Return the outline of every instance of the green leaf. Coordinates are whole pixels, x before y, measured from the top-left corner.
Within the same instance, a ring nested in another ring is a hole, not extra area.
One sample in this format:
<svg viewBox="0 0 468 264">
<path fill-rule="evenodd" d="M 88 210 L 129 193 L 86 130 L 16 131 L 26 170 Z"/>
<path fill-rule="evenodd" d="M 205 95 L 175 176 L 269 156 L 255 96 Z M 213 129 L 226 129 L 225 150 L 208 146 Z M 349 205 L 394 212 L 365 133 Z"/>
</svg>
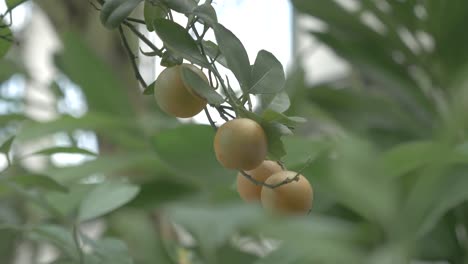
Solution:
<svg viewBox="0 0 468 264">
<path fill-rule="evenodd" d="M 251 69 L 249 60 L 248 55 L 243 45 L 239 39 L 229 30 L 219 23 L 213 24 L 213 28 L 217 42 L 221 51 L 225 58 L 229 69 L 233 72 L 239 83 L 242 90 L 246 91 L 249 89 L 251 81 L 251 74 L 250 69 Z"/>
<path fill-rule="evenodd" d="M 150 95 L 154 94 L 154 90 L 155 82 L 154 80 L 152 83 L 147 86 L 143 92 L 144 95 Z"/>
<path fill-rule="evenodd" d="M 5 81 L 7 80 L 15 74 L 27 75 L 26 71 L 21 67 L 13 62 L 7 59 L 3 59 L 1 60 L 0 61 L 0 84 Z M 0 39 L 0 59 L 1 57 L 1 49 L 2 41 L 4 41 Z M 1 28 L 0 31 L 1 33 Z"/>
<path fill-rule="evenodd" d="M 24 188 L 37 188 L 52 191 L 62 192 L 63 193 L 68 192 L 68 188 L 62 185 L 56 181 L 52 178 L 44 175 L 38 174 L 26 174 L 24 175 L 17 175 L 8 178 L 8 181 L 12 182 Z"/>
<path fill-rule="evenodd" d="M 205 53 L 212 59 L 214 59 L 223 66 L 227 68 L 228 68 L 227 64 L 226 59 L 222 54 L 217 44 L 209 40 L 203 40 L 202 43 Z"/>
<path fill-rule="evenodd" d="M 86 96 L 86 101 L 90 111 L 94 111 L 102 113 L 107 113 L 116 116 L 124 117 L 133 116 L 132 109 L 128 96 L 127 89 L 109 65 L 105 64 L 90 47 L 85 44 L 84 39 L 73 33 L 69 32 L 63 35 L 62 39 L 64 46 L 63 52 L 56 57 L 56 64 L 63 73 L 81 88 Z M 112 100 L 107 99 L 110 95 Z M 115 1 L 110 1 L 109 4 L 109 5 Z M 132 0 L 127 2 L 134 2 Z"/>
<path fill-rule="evenodd" d="M 166 47 L 184 58 L 194 63 L 204 67 L 209 67 L 206 58 L 201 54 L 195 41 L 185 29 L 185 28 L 178 24 L 170 20 L 164 19 L 155 19 L 153 22 L 154 28 L 157 34 L 161 39 Z"/>
<path fill-rule="evenodd" d="M 306 258 L 311 261 L 299 263 L 364 263 L 365 252 L 361 246 L 365 239 L 365 229 L 345 221 L 339 219 L 317 215 L 313 215 L 310 217 L 306 217 L 286 219 L 274 219 L 250 226 L 251 230 L 279 240 L 297 255 Z"/>
<path fill-rule="evenodd" d="M 159 160 L 154 157 L 154 153 L 150 152 L 140 152 L 136 153 L 131 153 L 109 156 L 101 156 L 93 160 L 88 161 L 76 166 L 60 167 L 47 170 L 47 175 L 49 175 L 58 181 L 62 183 L 70 184 L 93 175 L 97 173 L 111 176 L 118 172 L 135 168 L 150 168 L 154 169 L 162 166 Z"/>
<path fill-rule="evenodd" d="M 67 193 L 53 192 L 48 192 L 45 197 L 48 203 L 64 216 L 75 216 L 81 202 L 88 194 L 92 190 L 98 185 L 96 184 L 75 184 L 69 185 Z"/>
<path fill-rule="evenodd" d="M 23 3 L 29 1 L 27 0 L 7 0 L 5 1 L 9 11 L 10 10 L 11 10 L 15 8 Z"/>
<path fill-rule="evenodd" d="M 221 206 L 214 206 L 210 207 L 206 206 L 175 206 L 168 209 L 168 213 L 171 220 L 182 226 L 193 235 L 199 245 L 201 251 L 207 263 L 223 263 L 223 256 L 216 255 L 216 251 L 229 240 L 232 235 L 244 227 L 248 227 L 263 220 L 262 216 L 262 212 L 257 206 L 251 205 L 252 206 L 230 204 L 228 205 L 225 204 Z M 223 223 L 222 225 L 218 223 Z"/>
<path fill-rule="evenodd" d="M 409 172 L 430 164 L 441 161 L 440 157 L 442 156 L 446 158 L 449 151 L 447 147 L 438 143 L 431 141 L 416 141 L 398 145 L 388 151 L 381 156 L 381 160 L 384 169 L 389 177 L 393 177 L 402 176 Z"/>
<path fill-rule="evenodd" d="M 289 109 L 290 105 L 290 100 L 288 94 L 284 91 L 282 91 L 278 93 L 266 94 L 260 94 L 260 100 L 262 109 L 270 109 L 277 112 L 281 113 L 284 112 Z"/>
<path fill-rule="evenodd" d="M 129 16 L 142 0 L 106 0 L 103 5 L 100 16 L 101 21 L 103 25 L 110 29 L 113 29 L 119 26 L 121 22 L 125 20 Z"/>
<path fill-rule="evenodd" d="M 140 185 L 141 190 L 137 197 L 129 204 L 129 206 L 141 208 L 156 208 L 166 203 L 180 200 L 187 199 L 198 192 L 200 190 L 194 186 L 181 181 L 177 181 L 174 179 L 167 178 L 159 179 Z"/>
<path fill-rule="evenodd" d="M 69 257 L 78 262 L 78 252 L 71 233 L 71 230 L 69 231 L 60 226 L 56 225 L 47 225 L 45 224 L 40 226 L 33 228 L 31 232 L 27 234 L 30 238 L 41 243 L 48 242 L 50 243 L 59 249 Z"/>
<path fill-rule="evenodd" d="M 224 102 L 224 98 L 216 92 L 214 88 L 212 87 L 204 80 L 197 74 L 188 67 L 182 67 L 181 70 L 182 75 L 182 79 L 185 85 L 189 87 L 197 93 L 201 97 L 206 99 L 209 104 L 218 105 L 222 104 Z"/>
<path fill-rule="evenodd" d="M 153 20 L 158 19 L 164 18 L 168 15 L 168 10 L 162 5 L 159 2 L 155 2 L 150 0 L 145 0 L 144 7 L 144 18 L 146 25 L 147 29 L 151 32 L 154 31 Z"/>
<path fill-rule="evenodd" d="M 129 252 L 127 246 L 123 241 L 113 238 L 106 237 L 97 241 L 97 242 L 93 243 L 94 254 L 96 255 L 101 259 L 101 263 L 129 264 L 133 264 L 134 263 L 132 259 L 129 255 Z"/>
<path fill-rule="evenodd" d="M 0 20 L 0 36 L 2 36 L 2 38 L 0 38 L 0 59 L 1 59 L 6 55 L 9 50 L 11 46 L 13 41 L 12 37 L 12 33 L 9 27 L 6 26 L 2 20 Z"/>
<path fill-rule="evenodd" d="M 205 189 L 211 189 L 216 186 L 226 186 L 230 180 L 228 176 L 233 174 L 233 171 L 229 171 L 220 165 L 215 156 L 213 148 L 214 132 L 210 126 L 202 125 L 185 125 L 177 128 L 164 131 L 158 134 L 154 138 L 154 149 L 163 163 L 165 163 L 172 172 L 180 178 Z"/>
<path fill-rule="evenodd" d="M 226 243 L 222 245 L 222 246 L 218 248 L 216 254 L 218 259 L 222 260 L 223 264 L 237 264 L 241 263 L 246 264 L 252 264 L 257 262 L 254 262 L 260 258 L 257 255 L 243 251 L 242 249 L 231 243 Z"/>
<path fill-rule="evenodd" d="M 177 65 L 179 65 L 183 63 L 183 58 L 179 56 L 170 50 L 166 50 L 163 54 L 162 58 L 161 59 L 160 65 L 166 67 L 171 67 Z"/>
<path fill-rule="evenodd" d="M 276 160 L 281 160 L 286 154 L 283 142 L 282 143 L 281 137 L 285 135 L 291 135 L 292 133 L 287 127 L 277 122 L 262 122 L 261 124 L 267 136 L 268 148 L 268 155 L 271 159 Z"/>
<path fill-rule="evenodd" d="M 53 147 L 45 149 L 29 154 L 30 155 L 50 155 L 58 153 L 78 154 L 82 154 L 86 155 L 97 156 L 97 153 L 92 152 L 88 150 L 77 147 Z"/>
<path fill-rule="evenodd" d="M 193 0 L 161 0 L 166 6 L 173 10 L 181 13 L 188 14 L 192 12 L 197 6 L 197 1 Z"/>
<path fill-rule="evenodd" d="M 107 181 L 99 185 L 93 190 L 88 195 L 82 202 L 80 208 L 78 216 L 79 221 L 85 221 L 97 218 L 106 214 L 124 205 L 136 197 L 139 191 L 139 187 L 131 184 L 111 181 Z"/>
<path fill-rule="evenodd" d="M 326 138 L 313 138 L 294 136 L 289 137 L 285 137 L 283 140 L 287 154 L 283 161 L 288 168 L 296 168 L 300 169 L 304 164 L 310 160 L 313 160 L 330 148 L 331 144 Z"/>
<path fill-rule="evenodd" d="M 281 63 L 274 55 L 267 51 L 263 50 L 258 52 L 257 57 L 253 66 L 252 69 L 251 85 L 247 92 L 254 94 L 276 94 L 282 90 L 283 90 L 286 81 L 284 72 L 283 67 Z"/>
<path fill-rule="evenodd" d="M 265 121 L 270 122 L 276 121 L 277 122 L 285 125 L 289 127 L 293 127 L 299 123 L 303 123 L 307 120 L 301 117 L 289 117 L 281 113 L 279 113 L 269 109 L 267 109 L 264 113 L 263 111 L 262 117 Z"/>
<path fill-rule="evenodd" d="M 204 3 L 203 5 L 197 6 L 193 12 L 193 14 L 197 16 L 207 25 L 211 26 L 217 23 L 218 21 L 216 12 L 212 5 L 207 3 Z"/>
<path fill-rule="evenodd" d="M 148 264 L 159 263 L 164 264 L 173 263 L 169 257 L 166 251 L 161 232 L 159 231 L 162 229 L 157 228 L 153 218 L 148 217 L 148 211 L 124 208 L 112 214 L 107 221 L 110 233 L 117 235 L 121 239 L 126 242 L 129 248 L 130 254 L 134 259 L 136 263 L 141 263 Z M 166 220 L 166 216 L 162 216 L 158 220 L 162 221 Z"/>
<path fill-rule="evenodd" d="M 15 139 L 16 136 L 14 135 L 12 136 L 3 142 L 0 146 L 0 153 L 5 153 L 3 154 L 8 155 L 10 151 L 12 144 Z"/>
</svg>

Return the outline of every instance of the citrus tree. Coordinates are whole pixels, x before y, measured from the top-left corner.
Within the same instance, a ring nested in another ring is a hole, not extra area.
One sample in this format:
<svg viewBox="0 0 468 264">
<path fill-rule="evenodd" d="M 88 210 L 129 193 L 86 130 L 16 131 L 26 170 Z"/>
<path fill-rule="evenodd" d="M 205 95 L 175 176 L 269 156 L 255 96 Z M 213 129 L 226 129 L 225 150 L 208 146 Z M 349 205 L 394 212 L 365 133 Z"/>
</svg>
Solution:
<svg viewBox="0 0 468 264">
<path fill-rule="evenodd" d="M 62 76 L 79 87 L 85 96 L 87 111 L 79 117 L 65 114 L 46 122 L 33 121 L 19 106 L 27 103 L 21 98 L 12 99 L 2 93 L 2 103 L 11 106 L 1 115 L 1 151 L 7 163 L 0 176 L 0 261 L 12 264 L 20 254 L 32 253 L 31 261 L 39 263 L 44 245 L 52 245 L 54 256 L 48 263 L 402 263 L 437 261 L 463 263 L 467 261 L 466 164 L 468 157 L 466 141 L 468 95 L 465 74 L 468 55 L 463 25 L 468 18 L 468 5 L 461 0 L 393 1 L 360 1 L 350 8 L 333 1 L 293 0 L 293 5 L 301 17 L 312 17 L 324 23 L 324 29 L 307 31 L 353 66 L 348 77 L 308 87 L 299 58 L 287 79 L 283 67 L 272 53 L 262 50 L 251 61 L 242 42 L 216 18 L 216 2 L 189 0 L 100 0 L 86 4 L 37 2 L 51 17 L 65 10 L 79 10 L 84 5 L 90 15 L 83 19 L 99 21 L 91 28 L 101 30 L 88 40 L 74 24 L 59 31 L 63 48 L 52 60 Z M 0 82 L 7 83 L 17 76 L 33 81 L 31 74 L 14 54 L 18 40 L 11 32 L 8 17 L 14 8 L 26 1 L 10 0 L 0 22 L 0 57 L 9 54 L 0 62 Z M 105 34 L 117 36 L 105 43 L 117 43 L 127 69 L 102 58 L 96 36 Z M 151 82 L 144 81 L 138 61 L 144 56 L 160 58 L 161 73 Z M 77 132 L 85 130 L 97 136 L 98 151 L 91 151 L 77 143 Z M 59 166 L 53 162 L 53 157 L 61 153 L 82 155 L 86 160 L 79 165 Z M 54 143 L 28 153 L 28 144 L 59 136 L 68 138 L 66 145 Z M 181 118 L 192 117 L 200 113 L 206 114 L 209 125 L 181 122 Z M 50 86 L 59 103 L 64 94 L 63 81 L 58 78 Z M 45 167 L 32 169 L 28 164 L 33 157 L 45 157 Z M 157 35 L 159 46 L 148 38 L 149 33 Z M 146 44 L 144 49 L 138 49 L 136 39 Z M 93 225 L 99 225 L 99 232 L 89 232 Z"/>
</svg>

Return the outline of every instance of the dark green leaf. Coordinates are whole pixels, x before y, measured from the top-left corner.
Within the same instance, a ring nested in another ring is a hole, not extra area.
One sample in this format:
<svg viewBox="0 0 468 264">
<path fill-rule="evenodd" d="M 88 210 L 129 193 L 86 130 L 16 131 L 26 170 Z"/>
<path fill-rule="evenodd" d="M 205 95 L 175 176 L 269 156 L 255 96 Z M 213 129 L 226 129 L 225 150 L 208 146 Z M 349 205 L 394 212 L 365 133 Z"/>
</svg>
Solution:
<svg viewBox="0 0 468 264">
<path fill-rule="evenodd" d="M 50 148 L 45 149 L 29 154 L 30 155 L 50 155 L 58 153 L 78 154 L 81 154 L 95 156 L 98 154 L 88 150 L 77 147 L 52 147 Z"/>
<path fill-rule="evenodd" d="M 285 81 L 285 77 L 283 67 L 281 63 L 274 55 L 267 51 L 263 50 L 258 52 L 257 57 L 254 64 L 252 68 L 251 85 L 247 92 L 254 94 L 276 94 L 281 91 L 284 87 Z"/>
<path fill-rule="evenodd" d="M 193 12 L 193 14 L 197 16 L 206 24 L 210 26 L 211 26 L 218 22 L 216 12 L 212 5 L 210 4 L 205 3 L 195 8 Z"/>
<path fill-rule="evenodd" d="M 68 188 L 62 185 L 53 179 L 47 176 L 39 174 L 27 174 L 23 175 L 16 175 L 12 177 L 8 178 L 8 181 L 15 183 L 24 188 L 37 188 L 47 190 L 49 191 L 68 192 Z"/>
<path fill-rule="evenodd" d="M 29 1 L 27 0 L 7 0 L 5 1 L 7 6 L 9 10 L 11 10 L 15 8 L 23 3 Z"/>
<path fill-rule="evenodd" d="M 168 12 L 165 6 L 161 5 L 160 3 L 149 0 L 145 0 L 144 7 L 144 18 L 146 25 L 147 29 L 151 32 L 154 31 L 153 21 L 156 19 L 164 18 L 167 16 Z"/>
<path fill-rule="evenodd" d="M 5 153 L 3 154 L 8 155 L 10 151 L 12 144 L 15 139 L 16 136 L 14 135 L 9 138 L 0 145 L 0 153 Z"/>
<path fill-rule="evenodd" d="M 195 187 L 186 183 L 179 182 L 172 179 L 166 178 L 168 179 L 159 179 L 141 185 L 141 190 L 137 197 L 129 204 L 130 206 L 148 208 L 156 208 L 164 204 L 169 202 L 181 200 L 189 197 L 196 193 L 199 190 Z"/>
<path fill-rule="evenodd" d="M 182 179 L 195 184 L 206 189 L 210 189 L 215 186 L 225 186 L 230 180 L 228 176 L 235 173 L 227 170 L 220 165 L 215 156 L 213 148 L 214 132 L 210 126 L 200 125 L 185 125 L 180 127 L 162 132 L 154 137 L 154 149 L 160 158 L 169 168 L 173 172 Z"/>
<path fill-rule="evenodd" d="M 275 122 L 265 122 L 261 124 L 267 136 L 268 146 L 268 154 L 271 159 L 276 160 L 281 160 L 286 154 L 286 153 L 281 137 L 285 135 L 291 135 L 292 133 L 287 127 L 279 123 Z"/>
<path fill-rule="evenodd" d="M 206 99 L 209 104 L 218 105 L 222 104 L 224 102 L 224 98 L 216 92 L 214 88 L 212 87 L 204 80 L 197 74 L 189 68 L 185 67 L 182 67 L 181 70 L 182 75 L 182 79 L 185 85 L 190 88 L 201 97 Z"/>
<path fill-rule="evenodd" d="M 183 63 L 183 58 L 179 56 L 173 52 L 169 50 L 166 50 L 163 54 L 162 58 L 161 59 L 160 65 L 166 67 L 171 67 L 177 65 L 179 65 Z"/>
<path fill-rule="evenodd" d="M 89 194 L 82 202 L 80 208 L 78 217 L 79 221 L 85 221 L 100 217 L 124 205 L 133 199 L 139 193 L 139 187 L 131 184 L 118 182 L 105 182 L 99 185 L 93 190 Z"/>
<path fill-rule="evenodd" d="M 207 67 L 207 61 L 205 57 L 201 54 L 195 41 L 185 29 L 180 25 L 170 20 L 162 19 L 155 19 L 153 23 L 155 31 L 164 43 L 167 48 L 186 59 L 201 66 Z"/>
<path fill-rule="evenodd" d="M 152 82 L 152 83 L 147 86 L 143 92 L 144 95 L 150 95 L 154 94 L 154 89 L 155 81 Z"/>
<path fill-rule="evenodd" d="M 197 2 L 194 0 L 162 0 L 162 1 L 166 6 L 175 11 L 186 14 L 191 13 L 197 5 Z"/>
<path fill-rule="evenodd" d="M 11 32 L 10 28 L 5 25 L 1 19 L 0 21 L 0 37 L 1 35 L 0 42 L 0 59 L 1 59 L 6 55 L 12 44 L 13 40 L 12 32 Z"/>
<path fill-rule="evenodd" d="M 122 21 L 126 19 L 129 16 L 142 0 L 107 0 L 103 5 L 100 16 L 101 21 L 106 28 L 112 29 L 118 27 Z"/>
<path fill-rule="evenodd" d="M 0 84 L 8 79 L 15 74 L 19 74 L 26 75 L 26 71 L 11 61 L 6 59 L 2 59 L 3 60 L 0 60 Z M 2 42 L 5 40 L 0 39 L 0 58 L 1 58 L 1 50 Z M 0 30 L 0 35 L 1 33 L 1 28 Z"/>
<path fill-rule="evenodd" d="M 239 39 L 229 30 L 222 25 L 218 23 L 213 26 L 213 28 L 217 42 L 222 53 L 226 60 L 228 67 L 233 73 L 236 77 L 243 91 L 247 91 L 251 82 L 251 69 L 249 60 L 248 55 L 243 45 Z"/>
</svg>

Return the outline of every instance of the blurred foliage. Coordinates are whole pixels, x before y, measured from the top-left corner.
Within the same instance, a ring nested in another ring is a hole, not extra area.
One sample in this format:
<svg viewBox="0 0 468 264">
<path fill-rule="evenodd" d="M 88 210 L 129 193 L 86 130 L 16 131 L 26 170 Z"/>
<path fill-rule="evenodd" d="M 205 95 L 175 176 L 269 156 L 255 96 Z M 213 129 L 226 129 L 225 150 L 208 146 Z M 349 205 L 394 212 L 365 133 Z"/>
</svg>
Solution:
<svg viewBox="0 0 468 264">
<path fill-rule="evenodd" d="M 260 118 L 294 122 L 293 115 L 305 116 L 307 121 L 296 128 L 294 136 L 284 137 L 285 165 L 290 169 L 302 171 L 312 184 L 315 192 L 313 213 L 304 217 L 281 217 L 265 214 L 258 205 L 243 205 L 233 187 L 235 172 L 224 169 L 216 162 L 212 148 L 214 132 L 209 126 L 183 123 L 165 115 L 155 106 L 151 96 L 140 96 L 137 102 L 130 96 L 121 75 L 87 44 L 79 31 L 59 32 L 65 51 L 57 55 L 54 61 L 61 74 L 80 89 L 85 98 L 87 111 L 82 115 L 63 113 L 56 119 L 46 122 L 30 120 L 24 110 L 28 103 L 23 97 L 12 97 L 6 91 L 10 85 L 21 85 L 19 79 L 31 81 L 20 60 L 12 55 L 0 60 L 0 104 L 5 106 L 0 113 L 0 154 L 8 165 L 0 174 L 0 263 L 12 263 L 19 245 L 28 245 L 35 255 L 45 242 L 59 251 L 53 263 L 142 263 L 276 263 L 287 264 L 310 263 L 406 263 L 440 261 L 448 263 L 468 263 L 468 144 L 467 140 L 468 118 L 468 37 L 464 26 L 468 24 L 468 0 L 353 1 L 356 8 L 346 8 L 335 1 L 291 0 L 300 17 L 318 19 L 326 26 L 321 30 L 308 30 L 307 34 L 323 43 L 352 66 L 349 74 L 339 79 L 311 85 L 305 82 L 305 72 L 299 59 L 286 80 L 286 93 L 273 97 L 267 93 L 258 95 L 264 107 L 278 112 L 263 112 Z M 245 60 L 245 50 L 232 33 L 218 26 L 218 42 L 226 42 L 220 62 L 230 67 L 241 82 L 258 92 L 285 81 L 276 74 L 263 82 L 267 65 L 277 72 L 282 69 L 271 55 L 263 50 L 253 67 L 257 70 L 253 80 L 245 67 L 235 64 L 236 60 Z M 133 0 L 119 9 L 123 1 L 116 0 L 101 18 L 107 27 L 116 27 L 141 1 Z M 180 32 L 171 34 L 156 22 L 147 26 L 168 40 L 174 50 L 184 50 L 185 59 L 199 60 L 181 39 L 187 37 Z M 0 23 L 0 57 L 13 48 L 8 28 Z M 53 143 L 55 138 L 66 138 L 67 145 L 53 144 L 32 153 L 23 153 L 30 144 L 46 139 Z M 146 0 L 144 19 L 150 21 L 167 15 L 166 11 Z M 80 144 L 79 131 L 96 136 L 98 144 L 97 152 Z M 83 159 L 81 164 L 58 165 L 53 158 L 64 154 L 77 155 Z M 159 1 L 181 12 L 199 1 Z M 101 223 L 104 227 L 98 239 L 84 232 L 86 226 Z M 218 20 L 207 7 L 196 10 L 208 25 Z M 64 88 L 58 79 L 52 85 L 57 101 L 64 100 Z M 38 171 L 26 165 L 31 158 L 42 158 L 46 166 Z M 11 7 L 24 1 L 7 1 Z M 378 21 L 370 25 L 366 17 Z M 89 7 L 94 16 L 100 15 Z"/>
</svg>

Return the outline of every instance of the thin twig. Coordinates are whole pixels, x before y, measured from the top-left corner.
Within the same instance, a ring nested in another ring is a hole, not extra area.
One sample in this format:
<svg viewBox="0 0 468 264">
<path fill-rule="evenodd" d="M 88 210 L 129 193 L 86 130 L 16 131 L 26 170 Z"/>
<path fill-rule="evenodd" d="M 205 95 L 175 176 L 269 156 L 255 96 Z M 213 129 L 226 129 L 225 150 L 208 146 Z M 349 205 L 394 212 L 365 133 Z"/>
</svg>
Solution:
<svg viewBox="0 0 468 264">
<path fill-rule="evenodd" d="M 267 187 L 272 189 L 277 188 L 281 186 L 295 181 L 299 181 L 299 177 L 304 169 L 308 167 L 311 163 L 313 161 L 312 157 L 310 157 L 303 167 L 298 172 L 297 171 L 295 176 L 291 178 L 287 178 L 279 183 L 275 184 L 266 184 L 268 183 L 258 181 L 255 179 L 250 175 L 244 171 L 240 170 L 240 173 L 249 180 L 256 185 L 259 185 Z M 281 166 L 283 164 L 281 163 L 277 163 Z"/>
<path fill-rule="evenodd" d="M 135 18 L 129 17 L 125 19 L 130 22 L 134 22 L 140 24 L 146 25 L 146 22 L 143 20 Z"/>
<path fill-rule="evenodd" d="M 127 27 L 141 40 L 149 47 L 160 57 L 163 57 L 162 50 L 157 48 L 153 43 L 140 32 L 135 28 L 135 26 L 130 23 L 126 21 L 123 21 L 122 24 L 123 24 Z"/>
<path fill-rule="evenodd" d="M 129 57 L 131 61 L 132 67 L 134 71 L 136 79 L 138 80 L 145 90 L 147 87 L 147 85 L 140 73 L 138 67 L 136 60 L 136 57 L 131 50 L 131 49 L 123 31 L 123 30 L 122 26 L 119 26 L 119 31 L 121 39 Z"/>
<path fill-rule="evenodd" d="M 213 120 L 206 106 L 204 109 L 204 110 L 207 117 L 211 126 L 212 126 L 214 130 L 217 130 L 217 128 L 214 121 Z"/>
</svg>

